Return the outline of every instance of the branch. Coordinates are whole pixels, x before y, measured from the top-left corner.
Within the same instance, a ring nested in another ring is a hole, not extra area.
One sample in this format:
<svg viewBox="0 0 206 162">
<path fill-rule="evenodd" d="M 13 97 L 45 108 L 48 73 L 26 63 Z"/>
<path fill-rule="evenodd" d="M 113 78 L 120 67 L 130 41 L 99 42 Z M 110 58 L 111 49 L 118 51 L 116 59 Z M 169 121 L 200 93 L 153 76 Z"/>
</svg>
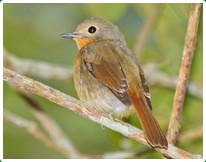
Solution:
<svg viewBox="0 0 206 162">
<path fill-rule="evenodd" d="M 162 10 L 162 6 L 164 5 L 161 4 L 156 4 L 155 8 L 152 10 L 149 16 L 146 21 L 144 27 L 143 25 L 142 29 L 137 37 L 135 42 L 137 43 L 134 43 L 135 45 L 134 53 L 139 57 L 142 53 L 142 52 L 145 42 L 146 41 L 149 34 L 152 28 L 155 24 L 156 23 L 158 18 L 159 18 L 159 15 Z"/>
<path fill-rule="evenodd" d="M 21 59 L 10 53 L 5 49 L 4 49 L 3 53 L 4 63 L 4 67 L 11 69 L 21 74 L 27 74 L 36 76 L 47 79 L 57 79 L 62 80 L 71 79 L 73 74 L 73 68 L 71 67 L 67 67 L 55 64 L 52 64 L 45 62 L 34 61 L 29 59 Z M 151 62 L 150 62 L 144 65 L 145 76 L 150 76 L 151 77 L 146 77 L 149 84 L 150 85 L 154 85 L 154 84 L 163 86 L 168 87 L 174 90 L 178 82 L 178 78 L 174 76 L 173 78 L 169 75 L 161 71 L 157 68 L 157 63 Z M 202 86 L 199 86 L 191 81 L 190 81 L 188 85 L 188 93 L 192 95 L 201 99 L 203 98 L 203 90 Z"/>
<path fill-rule="evenodd" d="M 150 86 L 153 85 L 159 85 L 173 89 L 175 89 L 178 84 L 178 77 L 169 75 L 164 72 L 160 71 L 158 68 L 158 64 L 154 62 L 151 62 L 144 64 L 144 71 L 146 75 L 147 80 Z M 191 81 L 189 81 L 187 88 L 188 93 L 191 95 L 200 99 L 203 99 L 203 90 L 202 86 L 198 85 Z"/>
<path fill-rule="evenodd" d="M 176 143 L 180 128 L 180 122 L 181 114 L 183 106 L 184 99 L 188 81 L 190 73 L 190 70 L 195 49 L 197 35 L 199 20 L 200 11 L 202 4 L 192 4 L 188 26 L 186 35 L 184 48 L 183 53 L 181 66 L 179 74 L 179 79 L 174 98 L 173 108 L 170 120 L 167 137 L 168 143 L 175 145 Z"/>
<path fill-rule="evenodd" d="M 63 148 L 65 151 L 61 153 L 65 154 L 65 152 L 67 153 L 67 157 L 72 158 L 80 158 L 82 157 L 73 144 L 66 136 L 62 130 L 56 122 L 50 116 L 46 114 L 37 102 L 24 90 L 17 89 L 18 94 L 24 99 L 31 109 L 31 111 L 46 131 L 47 131 L 51 138 L 53 143 L 61 148 Z"/>
<path fill-rule="evenodd" d="M 19 127 L 23 128 L 32 135 L 36 138 L 41 141 L 47 146 L 54 149 L 62 154 L 67 157 L 69 156 L 68 151 L 58 145 L 57 145 L 46 136 L 46 134 L 41 131 L 36 123 L 33 122 L 16 115 L 4 109 L 4 113 L 3 117 L 8 121 Z"/>
<path fill-rule="evenodd" d="M 199 138 L 203 136 L 203 129 L 201 125 L 200 127 L 198 127 L 196 128 L 183 133 L 179 136 L 178 141 L 182 142 L 181 143 L 190 141 L 194 139 Z"/>
<path fill-rule="evenodd" d="M 8 69 L 4 68 L 3 75 L 3 79 L 10 84 L 18 88 L 23 89 L 30 91 L 51 101 L 56 103 L 57 104 L 67 108 L 82 116 L 102 125 L 118 132 L 129 138 L 137 141 L 141 143 L 150 147 L 146 141 L 146 140 L 144 136 L 143 131 L 129 124 L 124 122 L 117 119 L 111 119 L 105 114 L 101 112 L 99 112 L 89 107 L 82 102 L 78 100 L 55 89 L 45 85 L 37 81 L 31 79 L 27 77 L 22 76 Z M 172 158 L 201 158 L 201 155 L 193 155 L 170 144 L 168 150 L 162 149 L 155 149 L 155 150 L 160 152 L 166 156 Z"/>
<path fill-rule="evenodd" d="M 37 76 L 42 78 L 49 79 L 57 79 L 61 80 L 62 79 L 64 80 L 72 78 L 73 72 L 73 68 L 71 67 L 62 66 L 45 62 L 36 61 L 29 59 L 22 59 L 17 57 L 13 54 L 9 53 L 5 48 L 3 52 L 4 67 L 6 67 L 10 69 L 15 69 L 15 71 L 21 74 L 28 74 Z"/>
</svg>

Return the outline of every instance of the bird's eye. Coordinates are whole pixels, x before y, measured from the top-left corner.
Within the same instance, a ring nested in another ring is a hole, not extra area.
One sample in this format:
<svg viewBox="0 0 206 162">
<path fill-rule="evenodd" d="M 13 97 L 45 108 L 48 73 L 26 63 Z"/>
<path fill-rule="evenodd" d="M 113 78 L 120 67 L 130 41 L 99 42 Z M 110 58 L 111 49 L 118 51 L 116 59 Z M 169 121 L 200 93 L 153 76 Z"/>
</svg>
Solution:
<svg viewBox="0 0 206 162">
<path fill-rule="evenodd" d="M 96 32 L 96 27 L 92 26 L 90 26 L 88 30 L 88 32 L 92 34 Z"/>
</svg>

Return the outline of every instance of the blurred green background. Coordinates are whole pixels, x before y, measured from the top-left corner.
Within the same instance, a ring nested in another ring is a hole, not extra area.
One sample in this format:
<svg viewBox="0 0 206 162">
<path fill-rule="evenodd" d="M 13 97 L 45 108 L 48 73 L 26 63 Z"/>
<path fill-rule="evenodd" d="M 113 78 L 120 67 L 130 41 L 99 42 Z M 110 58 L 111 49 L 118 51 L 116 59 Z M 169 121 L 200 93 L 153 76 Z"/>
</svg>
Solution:
<svg viewBox="0 0 206 162">
<path fill-rule="evenodd" d="M 134 51 L 136 39 L 152 11 L 158 4 L 8 4 L 4 3 L 3 8 L 3 42 L 6 49 L 20 58 L 25 58 L 68 66 L 72 66 L 77 50 L 75 42 L 70 40 L 66 40 L 60 37 L 61 34 L 74 31 L 79 23 L 88 17 L 97 16 L 107 19 L 117 25 L 124 35 L 129 48 Z M 159 69 L 172 77 L 178 75 L 182 54 L 191 4 L 162 4 L 160 13 L 156 21 L 149 34 L 139 59 L 143 64 L 152 61 L 160 64 Z M 135 150 L 140 151 L 148 148 L 147 147 L 135 141 L 130 140 L 120 134 L 106 128 L 104 129 L 99 125 L 51 102 L 43 98 L 33 95 L 33 96 L 50 116 L 55 119 L 80 152 L 84 154 L 100 154 L 123 150 Z M 3 152 L 4 158 L 65 158 L 63 155 L 49 148 L 29 134 L 24 129 L 16 127 L 4 119 L 3 146 Z M 165 133 L 166 134 L 172 108 L 173 98 L 175 90 L 159 85 L 154 85 L 149 87 L 152 97 L 153 111 Z M 186 95 L 182 114 L 180 135 L 188 131 L 195 130 L 203 125 L 203 100 L 186 93 Z M 31 113 L 27 105 L 5 81 L 3 87 L 3 102 L 4 108 L 27 119 L 36 121 L 35 117 Z M 196 49 L 192 66 L 190 80 L 202 88 L 203 81 L 203 37 L 202 12 L 201 14 Z M 70 95 L 78 99 L 72 80 L 65 81 L 59 80 L 48 80 L 29 75 L 28 76 Z M 201 136 L 184 142 L 178 141 L 177 146 L 193 154 L 203 154 L 203 140 Z M 161 158 L 161 154 L 155 151 L 150 151 L 132 158 Z M 126 121 L 140 128 L 139 122 L 134 114 Z"/>
</svg>

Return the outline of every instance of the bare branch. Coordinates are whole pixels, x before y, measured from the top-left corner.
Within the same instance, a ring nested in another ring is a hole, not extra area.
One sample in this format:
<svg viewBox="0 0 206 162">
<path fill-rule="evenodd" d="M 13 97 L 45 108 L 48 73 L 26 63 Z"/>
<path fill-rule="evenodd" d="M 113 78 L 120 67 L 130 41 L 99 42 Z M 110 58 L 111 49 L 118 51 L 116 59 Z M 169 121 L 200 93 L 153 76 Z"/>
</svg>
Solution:
<svg viewBox="0 0 206 162">
<path fill-rule="evenodd" d="M 163 72 L 158 69 L 158 67 L 157 63 L 153 62 L 148 62 L 150 63 L 144 64 L 144 69 L 148 83 L 150 84 L 148 85 L 160 85 L 166 87 L 168 87 L 172 89 L 175 89 L 178 83 L 178 77 L 174 76 L 173 77 L 170 75 Z M 202 86 L 196 84 L 191 81 L 188 84 L 187 89 L 188 93 L 192 95 L 201 99 L 203 99 L 203 90 Z"/>
<path fill-rule="evenodd" d="M 47 79 L 57 79 L 62 80 L 71 79 L 72 77 L 73 72 L 73 68 L 69 67 L 65 67 L 60 65 L 52 64 L 45 62 L 41 62 L 35 61 L 28 59 L 21 59 L 10 53 L 5 49 L 4 50 L 4 67 L 11 69 L 21 74 L 28 74 L 40 77 Z M 149 84 L 150 85 L 159 85 L 171 88 L 171 89 L 175 89 L 176 86 L 178 82 L 178 78 L 176 76 L 172 77 L 169 75 L 165 73 L 160 71 L 157 67 L 157 63 L 151 62 L 148 63 L 144 65 L 144 69 L 146 76 L 150 76 L 151 77 L 146 77 Z M 190 81 L 188 85 L 188 93 L 192 95 L 201 99 L 203 98 L 203 90 L 202 86 L 199 86 L 191 81 Z"/>
<path fill-rule="evenodd" d="M 81 157 L 80 154 L 75 147 L 71 141 L 66 137 L 64 133 L 55 121 L 45 113 L 41 111 L 39 111 L 35 109 L 33 109 L 33 112 L 38 119 L 41 123 L 45 129 L 49 134 L 51 137 L 53 142 L 60 147 L 65 149 L 67 152 L 67 157 L 72 158 L 79 158 Z"/>
<path fill-rule="evenodd" d="M 162 8 L 163 4 L 156 4 L 156 5 L 152 11 L 151 12 L 145 23 L 145 24 L 142 28 L 142 29 L 136 39 L 135 44 L 134 42 L 135 47 L 134 52 L 138 57 L 142 54 L 142 52 L 145 42 L 146 41 L 150 31 L 157 21 L 157 20 L 159 17 L 159 15 L 162 10 Z"/>
<path fill-rule="evenodd" d="M 180 128 L 180 122 L 181 114 L 183 106 L 185 94 L 189 77 L 190 73 L 191 63 L 192 65 L 192 60 L 195 49 L 197 35 L 199 20 L 200 11 L 202 4 L 192 4 L 188 25 L 185 41 L 185 43 L 183 53 L 181 66 L 179 74 L 179 79 L 174 98 L 173 108 L 171 116 L 169 125 L 167 138 L 169 143 L 175 145 L 176 143 Z"/>
<path fill-rule="evenodd" d="M 196 128 L 189 131 L 183 133 L 179 136 L 178 141 L 182 143 L 184 142 L 191 141 L 192 140 L 203 136 L 203 130 L 202 126 L 197 128 Z"/>
<path fill-rule="evenodd" d="M 73 72 L 73 68 L 71 67 L 62 66 L 45 62 L 36 61 L 29 59 L 21 59 L 12 54 L 10 54 L 5 48 L 4 51 L 4 67 L 6 67 L 10 69 L 15 69 L 15 71 L 21 74 L 28 74 L 37 76 L 42 78 L 49 79 L 57 79 L 61 80 L 62 79 L 66 80 L 67 79 L 71 79 L 72 77 Z"/>
<path fill-rule="evenodd" d="M 25 129 L 33 136 L 37 139 L 41 141 L 47 146 L 59 152 L 64 155 L 64 156 L 69 157 L 68 151 L 58 145 L 57 145 L 47 137 L 47 135 L 42 132 L 39 128 L 37 124 L 33 122 L 16 115 L 4 109 L 4 119 L 5 119 L 10 122 L 17 126 Z"/>
<path fill-rule="evenodd" d="M 117 119 L 111 119 L 105 114 L 97 111 L 89 107 L 82 102 L 55 89 L 33 80 L 27 77 L 22 76 L 18 74 L 13 71 L 4 68 L 3 77 L 4 81 L 5 81 L 14 86 L 34 93 L 47 99 L 56 103 L 73 111 L 78 114 L 95 122 L 105 126 L 122 134 L 125 136 L 137 141 L 141 142 L 141 143 L 150 147 L 147 143 L 143 133 L 142 131 L 129 124 L 124 122 Z M 199 155 L 193 155 L 185 151 L 175 147 L 171 145 L 170 144 L 168 150 L 162 149 L 155 149 L 163 154 L 168 157 L 175 158 L 201 158 L 201 156 Z"/>
<path fill-rule="evenodd" d="M 17 91 L 18 93 L 29 105 L 33 114 L 37 119 L 43 127 L 48 133 L 52 139 L 53 143 L 54 143 L 65 150 L 66 151 L 69 158 L 81 158 L 81 156 L 80 154 L 72 143 L 66 136 L 57 123 L 51 117 L 47 115 L 36 101 L 32 98 L 30 96 L 25 90 L 20 90 L 18 89 Z M 64 151 L 63 154 L 65 153 Z"/>
</svg>

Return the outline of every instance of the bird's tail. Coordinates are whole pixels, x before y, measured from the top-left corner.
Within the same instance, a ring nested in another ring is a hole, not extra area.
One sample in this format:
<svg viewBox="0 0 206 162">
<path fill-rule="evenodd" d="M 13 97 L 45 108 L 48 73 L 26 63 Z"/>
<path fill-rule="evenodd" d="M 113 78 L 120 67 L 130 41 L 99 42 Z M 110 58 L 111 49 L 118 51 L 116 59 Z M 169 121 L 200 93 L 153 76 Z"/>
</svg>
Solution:
<svg viewBox="0 0 206 162">
<path fill-rule="evenodd" d="M 141 123 L 142 126 L 146 137 L 147 142 L 154 148 L 162 148 L 166 149 L 168 148 L 168 144 L 165 136 L 157 121 L 153 115 L 151 110 L 147 104 L 142 98 L 141 96 L 137 96 L 136 94 L 134 95 L 132 95 L 132 101 L 134 105 L 136 111 L 140 119 Z M 134 96 L 136 97 L 133 97 Z"/>
</svg>

